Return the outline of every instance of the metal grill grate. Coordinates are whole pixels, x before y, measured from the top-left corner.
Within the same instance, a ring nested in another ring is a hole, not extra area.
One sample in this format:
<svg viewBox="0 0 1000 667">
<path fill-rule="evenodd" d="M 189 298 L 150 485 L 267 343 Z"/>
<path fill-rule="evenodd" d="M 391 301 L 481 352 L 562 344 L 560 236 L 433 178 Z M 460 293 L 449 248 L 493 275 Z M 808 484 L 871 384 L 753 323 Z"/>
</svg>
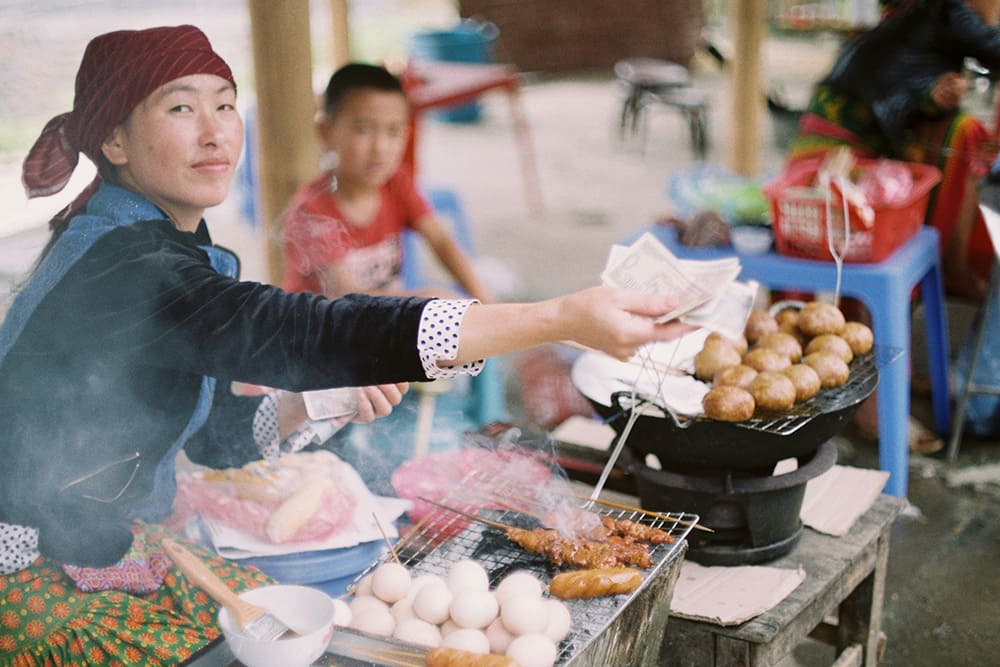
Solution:
<svg viewBox="0 0 1000 667">
<path fill-rule="evenodd" d="M 676 540 L 670 544 L 649 544 L 653 565 L 644 570 L 644 584 L 632 594 L 582 600 L 565 600 L 572 617 L 572 631 L 559 645 L 557 665 L 567 665 L 610 626 L 637 595 L 681 553 L 683 541 L 699 519 L 697 515 L 682 513 L 669 515 L 597 504 L 590 505 L 572 494 L 572 487 L 561 481 L 542 488 L 523 486 L 515 482 L 473 471 L 441 503 L 510 526 L 529 529 L 539 526 L 536 512 L 520 511 L 520 507 L 542 508 L 542 503 L 565 502 L 577 508 L 586 508 L 598 515 L 641 522 L 669 533 Z M 507 538 L 503 531 L 441 508 L 426 517 L 396 545 L 397 556 L 416 575 L 433 574 L 446 578 L 450 567 L 455 563 L 471 557 L 488 571 L 492 590 L 508 573 L 527 570 L 546 584 L 559 570 L 543 556 L 531 554 Z M 358 576 L 359 580 L 391 556 L 387 554 L 385 558 L 372 564 Z M 390 640 L 388 644 L 414 647 Z"/>
<path fill-rule="evenodd" d="M 816 396 L 796 406 L 786 414 L 771 418 L 757 418 L 735 424 L 739 427 L 789 436 L 818 415 L 834 412 L 855 404 L 864 397 L 869 395 L 878 382 L 878 371 L 901 356 L 902 349 L 875 346 L 871 353 L 854 358 L 849 366 L 850 372 L 847 382 L 839 387 L 820 391 Z"/>
</svg>

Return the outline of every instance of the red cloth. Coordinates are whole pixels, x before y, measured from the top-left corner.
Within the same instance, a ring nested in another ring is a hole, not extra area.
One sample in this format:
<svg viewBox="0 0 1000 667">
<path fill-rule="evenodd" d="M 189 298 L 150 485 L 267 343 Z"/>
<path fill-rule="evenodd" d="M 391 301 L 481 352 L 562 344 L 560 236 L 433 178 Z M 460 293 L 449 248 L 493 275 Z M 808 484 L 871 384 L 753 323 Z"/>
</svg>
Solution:
<svg viewBox="0 0 1000 667">
<path fill-rule="evenodd" d="M 324 293 L 318 272 L 332 263 L 343 261 L 350 255 L 351 268 L 361 289 L 365 291 L 381 288 L 400 276 L 402 256 L 400 234 L 431 211 L 428 202 L 417 189 L 409 171 L 403 167 L 380 189 L 381 202 L 373 219 L 362 224 L 345 218 L 331 189 L 331 173 L 323 173 L 298 190 L 290 204 L 284 221 L 283 234 L 285 257 L 285 271 L 282 287 L 288 291 Z"/>
<path fill-rule="evenodd" d="M 63 189 L 77 164 L 80 151 L 97 164 L 102 145 L 116 126 L 123 122 L 135 107 L 153 91 L 170 81 L 193 74 L 215 74 L 235 85 L 231 70 L 222 58 L 214 52 L 206 36 L 195 26 L 180 26 L 116 31 L 95 37 L 87 46 L 76 79 L 73 111 L 56 116 L 48 122 L 23 163 L 22 180 L 28 197 L 48 196 Z M 56 226 L 80 210 L 96 187 L 92 184 L 49 224 Z"/>
</svg>

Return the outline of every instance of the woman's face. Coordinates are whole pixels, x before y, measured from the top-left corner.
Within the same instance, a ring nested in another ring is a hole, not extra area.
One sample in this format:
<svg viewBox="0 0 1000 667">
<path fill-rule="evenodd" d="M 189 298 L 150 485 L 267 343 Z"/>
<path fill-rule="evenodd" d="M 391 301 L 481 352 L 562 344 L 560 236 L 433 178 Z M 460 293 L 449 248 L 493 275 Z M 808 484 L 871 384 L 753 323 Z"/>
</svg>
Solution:
<svg viewBox="0 0 1000 667">
<path fill-rule="evenodd" d="M 982 18 L 987 25 L 996 26 L 1000 18 L 1000 0 L 965 0 L 972 11 Z"/>
<path fill-rule="evenodd" d="M 326 147 L 336 152 L 338 158 L 336 170 L 339 187 L 378 188 L 385 184 L 396 172 L 402 161 L 406 146 L 408 134 L 409 108 L 405 96 L 397 92 L 372 89 L 360 89 L 348 95 L 332 122 L 324 121 L 321 125 L 321 134 Z"/>
<path fill-rule="evenodd" d="M 209 74 L 196 74 L 179 78 L 158 88 L 139 104 L 122 124 L 115 129 L 103 148 L 106 157 L 116 167 L 122 185 L 144 196 L 164 210 L 179 228 L 191 231 L 196 227 L 206 208 L 217 205 L 225 199 L 242 149 L 243 125 L 235 106 L 237 92 L 224 78 Z"/>
</svg>

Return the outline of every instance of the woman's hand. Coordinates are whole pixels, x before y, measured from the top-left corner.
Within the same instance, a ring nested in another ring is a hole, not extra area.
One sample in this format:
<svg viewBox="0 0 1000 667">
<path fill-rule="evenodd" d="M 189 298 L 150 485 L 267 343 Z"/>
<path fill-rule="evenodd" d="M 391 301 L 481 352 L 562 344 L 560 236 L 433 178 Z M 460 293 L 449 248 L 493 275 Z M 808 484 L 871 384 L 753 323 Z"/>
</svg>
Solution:
<svg viewBox="0 0 1000 667">
<path fill-rule="evenodd" d="M 676 303 L 668 297 L 605 287 L 595 287 L 571 294 L 561 299 L 562 316 L 569 326 L 569 339 L 587 347 L 599 350 L 617 359 L 626 360 L 632 357 L 641 345 L 671 340 L 690 332 L 697 328 L 674 321 L 656 324 L 655 319 L 667 313 L 675 307 Z"/>
<path fill-rule="evenodd" d="M 958 107 L 962 99 L 968 91 L 969 87 L 968 81 L 962 74 L 955 72 L 947 72 L 940 77 L 934 86 L 931 92 L 931 99 L 940 108 L 946 110 L 953 110 Z"/>
<path fill-rule="evenodd" d="M 357 414 L 350 420 L 354 423 L 369 423 L 380 417 L 388 416 L 394 407 L 400 404 L 403 396 L 409 389 L 409 383 L 404 382 L 394 384 L 360 387 L 357 392 Z"/>
</svg>

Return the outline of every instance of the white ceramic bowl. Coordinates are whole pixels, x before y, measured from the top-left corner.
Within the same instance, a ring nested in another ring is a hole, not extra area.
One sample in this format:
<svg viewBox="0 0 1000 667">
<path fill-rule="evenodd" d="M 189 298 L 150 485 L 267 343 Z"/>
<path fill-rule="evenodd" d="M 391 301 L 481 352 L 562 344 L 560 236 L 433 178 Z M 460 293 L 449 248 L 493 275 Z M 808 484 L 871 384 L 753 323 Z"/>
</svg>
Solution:
<svg viewBox="0 0 1000 667">
<path fill-rule="evenodd" d="M 745 225 L 733 227 L 730 231 L 730 241 L 733 247 L 739 254 L 750 255 L 759 255 L 770 251 L 773 240 L 773 233 L 769 228 L 761 226 Z"/>
<path fill-rule="evenodd" d="M 287 585 L 273 585 L 250 590 L 240 594 L 240 598 L 267 608 L 296 632 L 282 638 L 267 642 L 252 639 L 237 629 L 233 618 L 226 609 L 220 609 L 218 621 L 229 646 L 236 658 L 249 667 L 308 667 L 324 653 L 332 636 L 334 625 L 335 606 L 332 598 L 319 590 L 303 586 Z"/>
</svg>

